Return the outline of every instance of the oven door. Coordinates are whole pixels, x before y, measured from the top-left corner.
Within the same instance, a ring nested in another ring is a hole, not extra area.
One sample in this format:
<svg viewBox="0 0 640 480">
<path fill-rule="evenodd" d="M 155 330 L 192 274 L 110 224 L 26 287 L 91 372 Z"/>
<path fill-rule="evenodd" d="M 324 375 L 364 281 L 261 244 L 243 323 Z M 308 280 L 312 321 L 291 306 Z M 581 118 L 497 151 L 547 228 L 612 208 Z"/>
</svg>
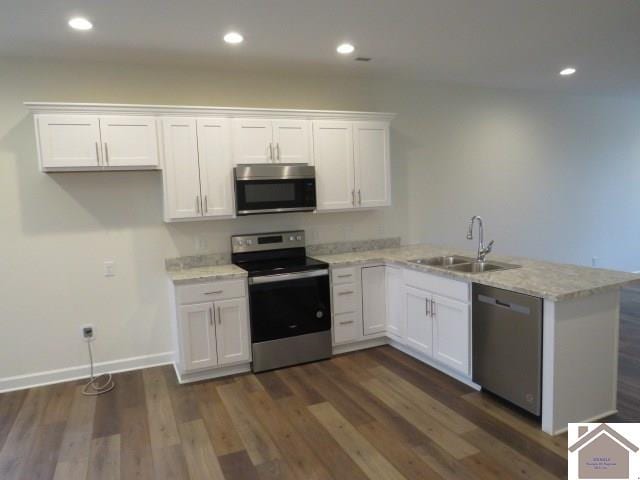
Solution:
<svg viewBox="0 0 640 480">
<path fill-rule="evenodd" d="M 299 211 L 313 211 L 316 207 L 315 178 L 301 178 L 299 179 L 254 179 L 248 180 L 236 179 L 236 207 L 238 215 L 243 215 Z"/>
<path fill-rule="evenodd" d="M 331 326 L 330 295 L 328 269 L 294 273 L 249 278 L 249 293 L 251 328 L 252 343 L 255 343 L 330 330 Z"/>
</svg>

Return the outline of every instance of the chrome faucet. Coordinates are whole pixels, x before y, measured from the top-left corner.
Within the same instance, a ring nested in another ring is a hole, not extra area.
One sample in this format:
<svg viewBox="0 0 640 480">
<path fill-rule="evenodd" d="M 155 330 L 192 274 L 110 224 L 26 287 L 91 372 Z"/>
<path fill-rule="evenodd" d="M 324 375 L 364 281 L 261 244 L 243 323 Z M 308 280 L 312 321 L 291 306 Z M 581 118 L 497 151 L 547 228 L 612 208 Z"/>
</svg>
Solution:
<svg viewBox="0 0 640 480">
<path fill-rule="evenodd" d="M 475 215 L 471 219 L 469 223 L 469 228 L 467 234 L 467 239 L 472 241 L 473 237 L 473 229 L 475 221 L 477 220 L 479 225 L 479 239 L 477 255 L 476 261 L 480 262 L 484 262 L 486 256 L 491 252 L 494 242 L 492 239 L 486 247 L 484 245 L 484 232 L 483 221 L 480 216 Z"/>
</svg>

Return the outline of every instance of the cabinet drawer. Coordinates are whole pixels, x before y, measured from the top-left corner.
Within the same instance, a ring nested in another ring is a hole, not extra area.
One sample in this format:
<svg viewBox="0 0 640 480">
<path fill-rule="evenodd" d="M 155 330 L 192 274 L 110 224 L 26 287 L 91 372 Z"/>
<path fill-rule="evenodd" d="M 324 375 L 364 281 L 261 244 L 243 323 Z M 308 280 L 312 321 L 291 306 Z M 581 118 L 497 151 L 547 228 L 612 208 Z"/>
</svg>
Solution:
<svg viewBox="0 0 640 480">
<path fill-rule="evenodd" d="M 425 290 L 447 297 L 467 303 L 469 303 L 469 283 L 451 279 L 407 269 L 406 268 L 403 272 L 405 285 L 423 290 Z"/>
<path fill-rule="evenodd" d="M 337 344 L 354 341 L 359 338 L 359 327 L 360 329 L 359 317 L 357 313 L 347 313 L 343 314 L 334 315 L 334 323 L 333 327 L 334 335 L 334 343 Z"/>
<path fill-rule="evenodd" d="M 246 295 L 245 291 L 245 280 L 232 280 L 228 281 L 224 281 L 180 286 L 176 289 L 177 293 L 177 304 L 188 304 L 214 301 L 224 299 L 242 297 Z"/>
<path fill-rule="evenodd" d="M 339 285 L 333 287 L 333 310 L 335 314 L 340 314 L 354 312 L 359 312 L 361 308 L 361 299 L 359 291 L 355 284 L 351 283 L 352 284 Z"/>
<path fill-rule="evenodd" d="M 356 273 L 360 271 L 354 267 L 350 267 L 346 268 L 332 269 L 332 284 L 335 285 L 357 282 L 359 279 Z"/>
</svg>

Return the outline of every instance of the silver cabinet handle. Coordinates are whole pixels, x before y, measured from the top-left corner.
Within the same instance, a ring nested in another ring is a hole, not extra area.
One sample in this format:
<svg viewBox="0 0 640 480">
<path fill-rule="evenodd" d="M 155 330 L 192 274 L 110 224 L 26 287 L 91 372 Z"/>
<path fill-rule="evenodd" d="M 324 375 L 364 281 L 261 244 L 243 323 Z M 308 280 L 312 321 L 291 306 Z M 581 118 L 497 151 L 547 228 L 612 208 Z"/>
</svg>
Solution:
<svg viewBox="0 0 640 480">
<path fill-rule="evenodd" d="M 362 198 L 361 191 L 359 188 L 358 193 L 358 202 L 360 206 L 362 203 Z"/>
<path fill-rule="evenodd" d="M 96 159 L 98 167 L 100 165 L 100 161 L 99 150 L 98 142 L 96 140 L 95 145 Z"/>
<path fill-rule="evenodd" d="M 212 295 L 219 294 L 223 293 L 223 290 L 215 290 L 217 291 L 205 292 L 204 291 L 204 295 Z"/>
<path fill-rule="evenodd" d="M 430 300 L 429 298 L 425 298 L 425 314 L 428 318 L 430 315 L 430 307 L 429 309 L 430 304 Z"/>
<path fill-rule="evenodd" d="M 208 213 L 208 195 L 205 195 L 204 198 L 204 207 L 203 212 L 204 214 Z"/>
<path fill-rule="evenodd" d="M 352 276 L 352 274 L 345 274 L 341 275 L 337 275 L 337 278 L 347 278 Z"/>
<path fill-rule="evenodd" d="M 269 157 L 272 162 L 274 160 L 273 153 L 273 144 L 271 143 L 269 143 Z"/>
<path fill-rule="evenodd" d="M 355 196 L 355 190 L 352 190 L 352 203 L 355 208 L 356 203 Z"/>
<path fill-rule="evenodd" d="M 436 304 L 435 300 L 431 299 L 431 316 L 432 318 L 435 317 L 436 311 Z"/>
<path fill-rule="evenodd" d="M 339 292 L 338 295 L 349 295 L 354 293 L 354 291 L 342 291 L 344 292 Z"/>
<path fill-rule="evenodd" d="M 195 199 L 196 213 L 200 214 L 200 200 L 199 195 L 196 195 Z"/>
<path fill-rule="evenodd" d="M 349 320 L 347 321 L 340 321 L 339 324 L 341 325 L 345 325 L 354 323 L 354 320 Z"/>
<path fill-rule="evenodd" d="M 220 307 L 217 307 L 217 314 L 218 320 L 218 324 L 221 325 L 221 311 Z"/>
<path fill-rule="evenodd" d="M 280 142 L 276 143 L 276 158 L 279 162 L 280 160 L 280 150 L 279 143 Z"/>
<path fill-rule="evenodd" d="M 214 314 L 213 307 L 210 307 L 209 312 L 210 313 L 210 317 L 209 322 L 212 327 L 213 325 L 213 320 Z"/>
<path fill-rule="evenodd" d="M 105 160 L 107 167 L 109 164 L 109 153 L 108 146 L 107 142 L 104 142 L 105 156 Z"/>
</svg>

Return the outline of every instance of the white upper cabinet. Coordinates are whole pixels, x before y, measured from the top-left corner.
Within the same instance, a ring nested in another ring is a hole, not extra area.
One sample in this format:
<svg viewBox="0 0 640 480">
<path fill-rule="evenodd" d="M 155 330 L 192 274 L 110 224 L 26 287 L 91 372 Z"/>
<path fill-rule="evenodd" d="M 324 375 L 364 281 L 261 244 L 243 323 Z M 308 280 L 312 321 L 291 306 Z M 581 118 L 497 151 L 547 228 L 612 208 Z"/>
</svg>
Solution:
<svg viewBox="0 0 640 480">
<path fill-rule="evenodd" d="M 99 120 L 97 116 L 83 115 L 45 115 L 36 116 L 36 123 L 41 166 L 42 170 L 71 169 L 87 169 L 100 168 L 102 164 L 100 130 Z"/>
<path fill-rule="evenodd" d="M 273 129 L 274 157 L 277 163 L 291 163 L 312 164 L 312 139 L 311 134 L 310 121 L 306 120 L 273 120 Z"/>
<path fill-rule="evenodd" d="M 269 163 L 273 161 L 274 150 L 271 120 L 244 118 L 237 118 L 233 120 L 233 164 L 242 164 Z"/>
<path fill-rule="evenodd" d="M 233 168 L 231 152 L 230 120 L 225 118 L 204 118 L 197 120 L 197 135 L 200 175 L 200 181 L 202 197 L 202 213 L 204 217 L 223 216 L 232 216 L 234 212 L 234 201 Z"/>
<path fill-rule="evenodd" d="M 246 298 L 238 298 L 229 300 L 222 300 L 215 303 L 216 333 L 218 361 L 219 365 L 231 364 L 250 360 L 249 344 L 248 339 L 250 337 L 249 332 L 247 308 Z"/>
<path fill-rule="evenodd" d="M 165 217 L 167 221 L 201 216 L 200 170 L 199 170 L 196 120 L 191 118 L 164 118 L 162 122 L 164 154 L 164 175 Z"/>
<path fill-rule="evenodd" d="M 267 119 L 237 118 L 233 121 L 233 164 L 267 163 L 311 163 L 312 157 L 312 145 L 310 133 L 310 122 L 306 120 L 275 120 Z"/>
<path fill-rule="evenodd" d="M 351 209 L 355 207 L 353 144 L 353 129 L 352 122 L 322 120 L 313 122 L 314 149 L 316 177 L 317 209 L 326 211 Z"/>
<path fill-rule="evenodd" d="M 314 122 L 314 153 L 316 169 L 317 196 L 318 210 L 323 211 L 381 207 L 391 205 L 391 182 L 389 148 L 389 122 L 354 122 L 321 120 Z"/>
<path fill-rule="evenodd" d="M 37 129 L 39 140 L 41 170 L 48 171 L 99 170 L 110 169 L 118 170 L 131 169 L 153 169 L 159 167 L 158 142 L 155 117 L 128 115 L 121 116 L 63 115 L 45 115 L 36 116 Z"/>
<path fill-rule="evenodd" d="M 155 118 L 150 116 L 134 116 L 100 116 L 100 128 L 104 162 L 103 166 L 112 168 L 123 167 L 138 167 L 155 168 L 159 167 L 158 143 Z"/>
<path fill-rule="evenodd" d="M 367 208 L 387 206 L 391 205 L 391 184 L 389 146 L 389 124 L 385 122 L 354 122 L 354 153 L 356 188 L 359 207 Z"/>
</svg>

